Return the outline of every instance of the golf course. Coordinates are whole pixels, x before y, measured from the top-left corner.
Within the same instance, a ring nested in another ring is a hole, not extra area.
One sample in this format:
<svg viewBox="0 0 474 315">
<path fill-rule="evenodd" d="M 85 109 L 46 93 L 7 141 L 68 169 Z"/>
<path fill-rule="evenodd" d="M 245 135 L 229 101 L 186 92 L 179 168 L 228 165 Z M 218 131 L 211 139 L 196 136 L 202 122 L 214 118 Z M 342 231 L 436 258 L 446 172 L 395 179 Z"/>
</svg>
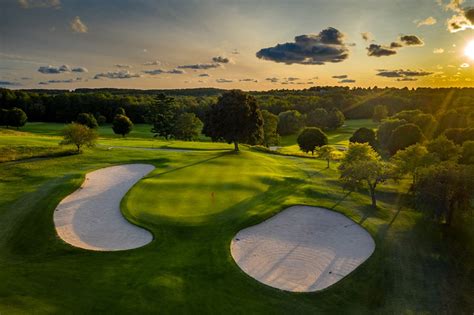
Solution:
<svg viewBox="0 0 474 315">
<path fill-rule="evenodd" d="M 66 151 L 54 156 L 30 156 L 32 152 L 63 150 L 68 147 L 59 147 L 61 124 L 47 123 L 27 123 L 21 130 L 0 129 L 0 150 L 13 153 L 13 147 L 22 147 L 18 156 L 0 164 L 0 314 L 157 313 L 270 314 L 359 313 L 464 313 L 474 305 L 472 281 L 462 270 L 473 270 L 472 248 L 463 247 L 459 241 L 474 243 L 473 220 L 464 228 L 448 234 L 440 226 L 427 224 L 422 220 L 423 214 L 411 208 L 404 201 L 408 185 L 404 179 L 397 183 L 390 181 L 380 187 L 378 209 L 370 208 L 370 197 L 365 190 L 353 191 L 344 190 L 338 182 L 337 161 L 327 168 L 325 160 L 262 152 L 250 146 L 242 146 L 239 152 L 233 152 L 233 146 L 225 143 L 154 140 L 147 125 L 138 125 L 130 135 L 124 138 L 110 134 L 107 127 L 99 127 L 97 145 L 79 154 L 70 154 Z M 240 231 L 266 221 L 287 208 L 296 205 L 319 207 L 341 215 L 369 233 L 375 244 L 373 251 L 359 267 L 340 280 L 321 291 L 301 293 L 278 289 L 260 282 L 244 272 L 231 256 L 231 243 Z M 152 234 L 153 238 L 134 249 L 113 251 L 90 250 L 71 245 L 58 236 L 53 218 L 60 202 L 84 185 L 86 174 L 110 167 L 130 164 L 151 165 L 139 176 L 144 176 L 121 198 L 120 211 L 129 223 Z M 347 120 L 344 130 L 357 129 L 363 121 Z M 337 136 L 331 146 L 348 140 L 351 131 Z"/>
</svg>

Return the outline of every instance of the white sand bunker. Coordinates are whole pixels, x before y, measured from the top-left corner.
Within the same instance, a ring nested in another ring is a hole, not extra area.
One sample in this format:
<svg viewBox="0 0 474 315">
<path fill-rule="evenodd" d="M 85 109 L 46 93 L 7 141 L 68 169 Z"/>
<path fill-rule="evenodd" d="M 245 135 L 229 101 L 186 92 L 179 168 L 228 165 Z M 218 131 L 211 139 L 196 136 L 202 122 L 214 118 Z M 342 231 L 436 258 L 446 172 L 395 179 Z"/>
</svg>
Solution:
<svg viewBox="0 0 474 315">
<path fill-rule="evenodd" d="M 123 216 L 120 210 L 120 201 L 130 188 L 144 176 L 153 170 L 155 166 L 144 164 L 129 164 L 100 169 L 87 174 L 84 182 L 80 188 L 62 200 L 54 212 L 54 221 L 58 235 L 66 242 L 74 246 L 91 250 L 106 251 L 125 250 L 140 247 L 152 241 L 153 237 L 150 232 L 128 222 Z"/>
<path fill-rule="evenodd" d="M 234 259 L 243 271 L 260 282 L 279 289 L 296 292 L 310 292 L 325 289 L 340 280 L 354 270 L 372 254 L 375 248 L 375 244 L 369 233 L 356 223 L 342 214 L 321 208 L 305 206 L 294 206 L 285 210 L 260 224 L 241 230 L 233 239 L 231 245 L 231 253 Z"/>
</svg>

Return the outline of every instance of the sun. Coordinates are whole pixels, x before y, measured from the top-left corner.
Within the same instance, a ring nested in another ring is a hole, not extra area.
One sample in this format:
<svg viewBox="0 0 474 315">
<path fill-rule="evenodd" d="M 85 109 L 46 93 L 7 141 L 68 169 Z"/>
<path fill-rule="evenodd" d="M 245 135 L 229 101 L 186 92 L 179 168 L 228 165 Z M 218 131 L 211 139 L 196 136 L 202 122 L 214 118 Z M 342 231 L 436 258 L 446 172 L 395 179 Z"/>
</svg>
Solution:
<svg viewBox="0 0 474 315">
<path fill-rule="evenodd" d="M 466 56 L 472 60 L 474 60 L 474 40 L 471 40 L 467 45 L 465 48 L 464 52 L 465 56 Z"/>
</svg>

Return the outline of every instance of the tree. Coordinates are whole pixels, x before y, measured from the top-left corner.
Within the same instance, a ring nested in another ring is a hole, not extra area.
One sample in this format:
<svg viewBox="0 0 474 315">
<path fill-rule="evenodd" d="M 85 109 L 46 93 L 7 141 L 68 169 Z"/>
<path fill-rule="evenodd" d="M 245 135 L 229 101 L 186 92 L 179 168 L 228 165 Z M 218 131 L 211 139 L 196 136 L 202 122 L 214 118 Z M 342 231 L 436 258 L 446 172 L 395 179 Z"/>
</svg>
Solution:
<svg viewBox="0 0 474 315">
<path fill-rule="evenodd" d="M 122 107 L 118 107 L 115 111 L 115 116 L 120 115 L 126 116 L 126 113 L 124 108 Z"/>
<path fill-rule="evenodd" d="M 67 145 L 71 144 L 76 146 L 77 150 L 77 153 L 80 153 L 83 146 L 93 147 L 98 136 L 94 129 L 92 129 L 82 124 L 72 123 L 65 127 L 62 131 L 63 139 L 60 143 L 62 145 Z"/>
<path fill-rule="evenodd" d="M 384 121 L 379 125 L 379 126 L 376 133 L 379 146 L 384 150 L 388 148 L 390 140 L 393 130 L 402 125 L 406 124 L 406 120 L 392 119 L 388 119 Z"/>
<path fill-rule="evenodd" d="M 27 116 L 25 112 L 19 108 L 13 107 L 15 108 L 13 108 L 7 112 L 7 126 L 9 125 L 18 129 L 20 127 L 24 126 L 27 120 Z"/>
<path fill-rule="evenodd" d="M 261 143 L 263 136 L 263 119 L 255 98 L 252 96 L 239 90 L 230 90 L 219 97 L 217 103 L 213 104 L 206 114 L 206 117 L 203 129 L 203 133 L 207 136 L 211 137 L 213 142 L 222 139 L 228 143 L 234 143 L 235 151 L 239 151 L 238 143 L 243 143 L 254 144 Z"/>
<path fill-rule="evenodd" d="M 393 177 L 393 173 L 391 163 L 383 162 L 377 152 L 367 143 L 355 143 L 349 145 L 349 148 L 339 167 L 341 181 L 343 182 L 345 187 L 352 189 L 366 185 L 368 187 L 371 198 L 371 203 L 373 208 L 377 208 L 376 189 L 379 184 Z"/>
<path fill-rule="evenodd" d="M 339 110 L 335 108 L 334 108 L 327 112 L 329 113 L 328 114 L 326 120 L 325 129 L 330 130 L 334 130 L 339 128 L 344 125 L 345 119 L 344 114 Z"/>
<path fill-rule="evenodd" d="M 126 116 L 125 115 L 117 114 L 114 118 L 113 122 L 112 123 L 112 128 L 115 134 L 119 134 L 123 136 L 124 138 L 126 134 L 130 133 L 133 128 L 133 124 L 131 120 Z"/>
<path fill-rule="evenodd" d="M 409 146 L 423 141 L 424 137 L 420 129 L 417 125 L 410 123 L 399 126 L 393 130 L 391 137 L 389 142 L 388 149 L 391 155 L 395 154 L 399 150 L 403 149 Z"/>
<path fill-rule="evenodd" d="M 446 130 L 452 128 L 464 128 L 468 127 L 468 116 L 454 110 L 450 110 L 445 113 L 438 119 L 439 123 L 438 124 L 437 133 L 438 135 L 442 133 Z"/>
<path fill-rule="evenodd" d="M 76 122 L 75 120 L 76 123 L 84 125 L 92 129 L 98 128 L 98 124 L 97 121 L 93 115 L 89 113 L 80 113 L 77 117 Z"/>
<path fill-rule="evenodd" d="M 9 126 L 8 117 L 8 110 L 6 109 L 0 108 L 0 126 L 4 126 L 8 127 Z"/>
<path fill-rule="evenodd" d="M 452 141 L 448 139 L 444 136 L 439 137 L 430 141 L 426 145 L 428 151 L 438 158 L 441 161 L 446 161 L 450 160 L 453 161 L 457 161 L 461 150 L 459 146 L 458 146 Z"/>
<path fill-rule="evenodd" d="M 332 160 L 333 154 L 333 152 L 336 150 L 331 146 L 327 145 L 323 145 L 318 151 L 318 157 L 327 161 L 327 168 L 330 168 L 330 161 Z"/>
<path fill-rule="evenodd" d="M 99 114 L 101 113 L 96 113 L 95 117 L 99 126 L 101 126 L 105 124 L 106 124 L 107 120 L 107 118 L 103 115 Z"/>
<path fill-rule="evenodd" d="M 462 145 L 465 141 L 474 141 L 474 128 L 450 128 L 445 130 L 443 134 L 450 140 L 451 140 L 458 145 Z"/>
<path fill-rule="evenodd" d="M 463 143 L 462 148 L 461 157 L 460 155 L 459 163 L 464 164 L 474 164 L 474 141 L 467 141 Z"/>
<path fill-rule="evenodd" d="M 287 110 L 289 111 L 281 112 L 278 116 L 279 120 L 278 125 L 278 132 L 281 136 L 294 134 L 300 130 L 303 126 L 303 118 L 300 112 L 296 110 Z"/>
<path fill-rule="evenodd" d="M 376 137 L 375 132 L 371 129 L 363 127 L 362 127 L 358 129 L 357 129 L 349 139 L 350 144 L 351 143 L 367 143 L 374 148 L 376 147 Z"/>
<path fill-rule="evenodd" d="M 279 119 L 278 116 L 273 114 L 266 110 L 262 110 L 261 113 L 262 113 L 263 123 L 263 144 L 267 147 L 271 146 L 272 145 L 278 145 L 279 143 L 279 136 L 277 131 Z"/>
<path fill-rule="evenodd" d="M 323 108 L 317 108 L 307 113 L 306 118 L 306 126 L 308 127 L 312 127 L 325 128 L 326 126 L 327 119 L 328 115 L 328 112 Z"/>
<path fill-rule="evenodd" d="M 400 150 L 393 156 L 391 160 L 395 167 L 395 171 L 400 175 L 408 174 L 412 176 L 412 185 L 415 185 L 419 176 L 420 170 L 426 167 L 435 163 L 437 159 L 434 155 L 429 153 L 425 146 L 418 144 L 414 144 L 402 150 Z"/>
<path fill-rule="evenodd" d="M 298 135 L 297 142 L 301 150 L 306 153 L 311 152 L 313 156 L 315 151 L 316 147 L 320 147 L 328 144 L 328 139 L 326 135 L 322 132 L 320 128 L 312 127 L 307 127 Z"/>
<path fill-rule="evenodd" d="M 202 121 L 193 113 L 184 113 L 178 116 L 174 128 L 173 135 L 176 139 L 185 140 L 195 140 L 199 138 L 203 125 Z"/>
<path fill-rule="evenodd" d="M 374 108 L 372 119 L 375 122 L 380 122 L 388 117 L 388 110 L 386 106 L 384 105 L 376 105 Z"/>
<path fill-rule="evenodd" d="M 474 194 L 474 168 L 471 166 L 464 166 L 449 162 L 445 162 L 434 165 L 423 170 L 417 183 L 414 187 L 415 197 L 417 208 L 431 212 L 435 219 L 448 225 L 452 223 L 455 212 L 468 210 L 470 201 Z"/>
<path fill-rule="evenodd" d="M 153 104 L 150 107 L 149 111 L 147 115 L 147 119 L 149 123 L 153 124 L 152 132 L 156 134 L 154 135 L 163 137 L 167 140 L 173 136 L 174 129 L 174 125 L 178 114 L 178 109 L 175 103 L 174 98 L 167 96 L 163 94 L 159 94 L 154 100 Z"/>
<path fill-rule="evenodd" d="M 437 128 L 437 122 L 433 115 L 429 114 L 425 114 L 424 113 L 416 115 L 412 118 L 410 122 L 416 124 L 427 138 L 431 139 L 435 133 Z"/>
</svg>

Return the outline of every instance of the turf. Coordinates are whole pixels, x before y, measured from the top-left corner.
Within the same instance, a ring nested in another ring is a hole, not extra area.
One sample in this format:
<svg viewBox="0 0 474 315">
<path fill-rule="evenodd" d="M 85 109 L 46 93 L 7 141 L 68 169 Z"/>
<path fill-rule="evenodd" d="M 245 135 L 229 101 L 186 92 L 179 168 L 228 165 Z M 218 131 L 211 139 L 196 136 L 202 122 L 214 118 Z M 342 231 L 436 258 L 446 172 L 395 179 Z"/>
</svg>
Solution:
<svg viewBox="0 0 474 315">
<path fill-rule="evenodd" d="M 0 314 L 126 313 L 273 314 L 357 313 L 361 314 L 440 313 L 464 314 L 474 310 L 472 245 L 474 241 L 473 229 L 458 229 L 447 232 L 438 226 L 426 223 L 421 214 L 402 204 L 407 183 L 383 185 L 378 195 L 380 208 L 377 212 L 367 207 L 370 201 L 365 191 L 348 193 L 340 188 L 334 166 L 327 170 L 323 161 L 273 155 L 250 151 L 245 148 L 238 154 L 222 150 L 227 144 L 187 143 L 194 150 L 187 152 L 140 150 L 123 148 L 110 150 L 104 145 L 77 155 L 0 163 Z M 345 214 L 360 224 L 372 234 L 377 244 L 375 254 L 351 275 L 323 292 L 302 294 L 283 292 L 258 283 L 240 270 L 230 256 L 230 240 L 240 229 L 260 222 L 288 206 L 295 204 L 322 206 Z M 157 169 L 131 189 L 122 202 L 122 210 L 129 220 L 150 230 L 156 239 L 148 245 L 132 251 L 100 253 L 73 248 L 60 240 L 55 233 L 52 217 L 54 209 L 61 199 L 79 187 L 86 173 L 97 168 L 124 163 L 152 163 Z M 33 144 L 39 138 L 56 139 L 50 135 L 23 134 Z M 144 139 L 128 140 L 131 146 L 141 146 Z M 0 144 L 6 138 L 15 136 L 0 133 Z M 469 228 L 474 223 L 470 217 L 464 225 Z"/>
</svg>

